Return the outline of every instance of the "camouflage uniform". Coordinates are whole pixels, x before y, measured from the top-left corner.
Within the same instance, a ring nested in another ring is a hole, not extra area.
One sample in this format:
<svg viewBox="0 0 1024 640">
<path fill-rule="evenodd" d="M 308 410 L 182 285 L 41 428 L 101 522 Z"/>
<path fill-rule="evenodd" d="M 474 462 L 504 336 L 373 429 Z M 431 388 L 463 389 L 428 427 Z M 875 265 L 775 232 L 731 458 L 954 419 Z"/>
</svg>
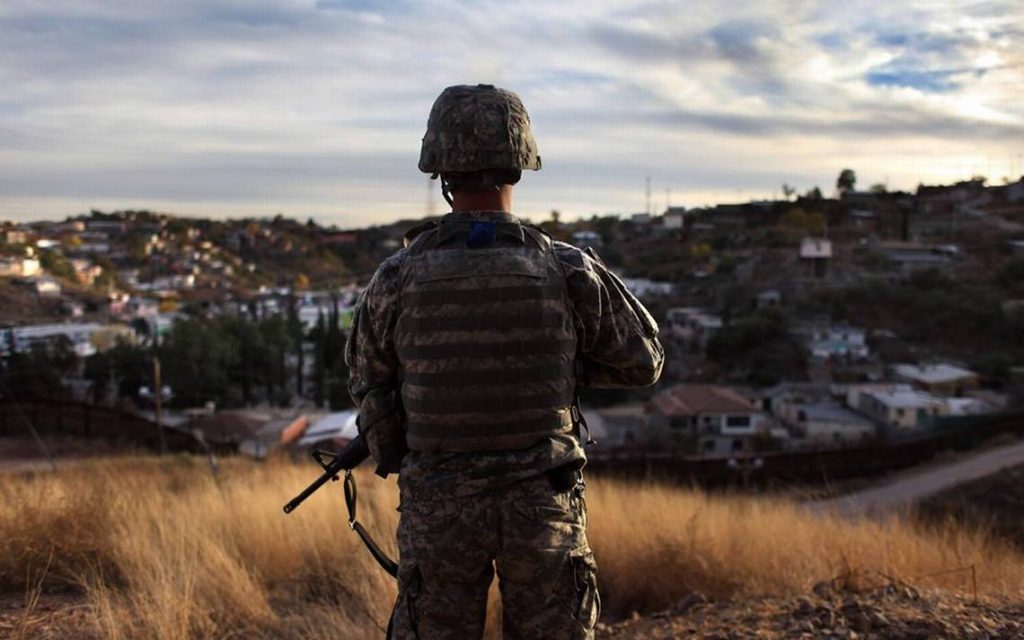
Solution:
<svg viewBox="0 0 1024 640">
<path fill-rule="evenodd" d="M 392 638 L 446 639 L 482 637 L 487 591 L 496 565 L 502 597 L 504 637 L 510 640 L 591 638 L 599 611 L 595 564 L 585 537 L 586 516 L 581 469 L 586 455 L 573 433 L 550 435 L 526 448 L 500 451 L 409 451 L 402 460 L 399 482 L 401 493 L 399 596 L 392 619 Z M 556 243 L 554 250 L 565 277 L 580 360 L 576 376 L 579 385 L 609 388 L 651 385 L 659 377 L 664 353 L 656 338 L 657 327 L 646 311 L 597 258 L 569 245 Z M 350 390 L 363 409 L 380 397 L 394 398 L 403 367 L 396 347 L 402 267 L 411 258 L 404 248 L 382 263 L 360 301 L 347 350 L 350 369 Z M 504 212 L 456 212 L 442 218 L 440 226 L 477 221 L 519 222 Z M 566 469 L 576 475 L 564 483 Z"/>
</svg>

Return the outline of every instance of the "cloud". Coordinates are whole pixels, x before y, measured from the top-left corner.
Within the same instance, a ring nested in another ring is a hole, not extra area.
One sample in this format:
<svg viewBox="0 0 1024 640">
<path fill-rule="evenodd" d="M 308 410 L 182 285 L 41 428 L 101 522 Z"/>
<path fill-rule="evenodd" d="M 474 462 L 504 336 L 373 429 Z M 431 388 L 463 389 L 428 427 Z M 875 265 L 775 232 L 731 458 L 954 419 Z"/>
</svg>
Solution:
<svg viewBox="0 0 1024 640">
<path fill-rule="evenodd" d="M 491 1 L 274 0 L 5 1 L 0 14 L 0 216 L 62 215 L 69 202 L 156 202 L 194 214 L 271 211 L 351 216 L 352 221 L 417 215 L 426 209 L 426 181 L 414 166 L 430 103 L 445 85 L 489 81 L 518 91 L 531 111 L 545 164 L 544 172 L 524 178 L 519 203 L 536 213 L 558 208 L 568 215 L 640 208 L 645 174 L 687 204 L 770 193 L 782 182 L 830 185 L 841 166 L 857 162 L 867 181 L 889 175 L 908 183 L 946 179 L 981 156 L 1012 158 L 1024 128 L 1024 108 L 1015 94 L 1024 78 L 1024 9 L 1016 2 L 957 2 L 904 8 L 854 0 L 827 3 L 791 0 L 731 4 L 727 13 L 716 3 L 671 3 L 630 0 L 546 2 L 526 0 L 513 7 Z"/>
</svg>

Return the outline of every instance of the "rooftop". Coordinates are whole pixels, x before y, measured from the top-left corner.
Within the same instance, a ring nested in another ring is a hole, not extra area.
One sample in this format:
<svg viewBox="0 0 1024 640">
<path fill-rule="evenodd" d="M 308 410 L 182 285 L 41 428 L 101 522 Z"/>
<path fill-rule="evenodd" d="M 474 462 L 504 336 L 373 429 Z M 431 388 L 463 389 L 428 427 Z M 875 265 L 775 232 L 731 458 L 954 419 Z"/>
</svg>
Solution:
<svg viewBox="0 0 1024 640">
<path fill-rule="evenodd" d="M 927 384 L 937 384 L 962 380 L 966 378 L 974 378 L 978 375 L 970 370 L 945 363 L 920 365 L 900 364 L 894 366 L 895 373 L 903 378 Z"/>
<path fill-rule="evenodd" d="M 868 394 L 887 407 L 898 408 L 926 408 L 943 402 L 943 399 L 928 393 L 914 390 L 900 389 L 895 390 L 883 391 L 870 391 Z"/>
<path fill-rule="evenodd" d="M 731 388 L 721 386 L 701 384 L 684 384 L 673 387 L 666 391 L 655 396 L 653 402 L 656 408 L 666 416 L 682 417 L 710 413 L 749 413 L 758 411 L 748 400 Z"/>
</svg>

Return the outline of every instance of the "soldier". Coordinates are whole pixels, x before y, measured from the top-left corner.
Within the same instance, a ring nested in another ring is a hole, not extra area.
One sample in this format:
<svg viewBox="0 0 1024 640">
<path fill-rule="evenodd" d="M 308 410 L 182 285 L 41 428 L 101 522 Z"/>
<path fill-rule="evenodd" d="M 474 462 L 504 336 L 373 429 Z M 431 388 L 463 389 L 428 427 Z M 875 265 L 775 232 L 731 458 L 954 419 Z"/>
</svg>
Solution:
<svg viewBox="0 0 1024 640">
<path fill-rule="evenodd" d="M 664 356 L 653 318 L 594 254 L 557 241 L 512 215 L 511 196 L 523 170 L 542 167 L 526 112 L 517 94 L 488 85 L 447 87 L 432 105 L 418 168 L 438 178 L 453 212 L 410 232 L 405 247 L 381 264 L 362 297 L 346 350 L 352 395 L 360 404 L 360 427 L 381 474 L 400 473 L 399 593 L 390 624 L 389 639 L 464 640 L 483 637 L 488 589 L 496 568 L 502 600 L 504 639 L 511 640 L 591 638 L 599 613 L 596 566 L 585 535 L 586 517 L 582 468 L 585 462 L 576 395 L 579 387 L 613 388 L 652 385 L 660 376 Z"/>
</svg>

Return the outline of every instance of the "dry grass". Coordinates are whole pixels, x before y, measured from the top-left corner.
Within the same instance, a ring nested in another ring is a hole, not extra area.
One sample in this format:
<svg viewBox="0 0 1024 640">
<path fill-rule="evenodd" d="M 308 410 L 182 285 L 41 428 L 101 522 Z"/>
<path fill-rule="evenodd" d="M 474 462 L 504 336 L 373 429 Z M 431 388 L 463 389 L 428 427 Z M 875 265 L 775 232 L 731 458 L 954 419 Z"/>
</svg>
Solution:
<svg viewBox="0 0 1024 640">
<path fill-rule="evenodd" d="M 322 490 L 293 515 L 283 516 L 280 506 L 317 473 L 315 467 L 281 462 L 257 466 L 238 461 L 223 467 L 219 483 L 212 480 L 201 459 L 95 461 L 54 474 L 0 477 L 0 592 L 27 593 L 43 580 L 48 589 L 70 584 L 87 597 L 94 636 L 109 638 L 232 638 L 381 637 L 394 592 L 392 581 L 375 564 L 346 525 L 339 489 Z M 713 496 L 678 488 L 594 480 L 589 485 L 590 538 L 598 558 L 606 614 L 667 607 L 695 589 L 715 598 L 787 594 L 805 591 L 819 580 L 876 572 L 923 586 L 971 592 L 964 572 L 933 574 L 974 565 L 981 594 L 1024 599 L 1024 556 L 978 532 L 953 527 L 925 530 L 897 520 L 851 522 L 809 514 L 782 500 Z M 360 519 L 386 541 L 396 525 L 397 493 L 394 484 L 365 475 L 360 484 Z"/>
</svg>

